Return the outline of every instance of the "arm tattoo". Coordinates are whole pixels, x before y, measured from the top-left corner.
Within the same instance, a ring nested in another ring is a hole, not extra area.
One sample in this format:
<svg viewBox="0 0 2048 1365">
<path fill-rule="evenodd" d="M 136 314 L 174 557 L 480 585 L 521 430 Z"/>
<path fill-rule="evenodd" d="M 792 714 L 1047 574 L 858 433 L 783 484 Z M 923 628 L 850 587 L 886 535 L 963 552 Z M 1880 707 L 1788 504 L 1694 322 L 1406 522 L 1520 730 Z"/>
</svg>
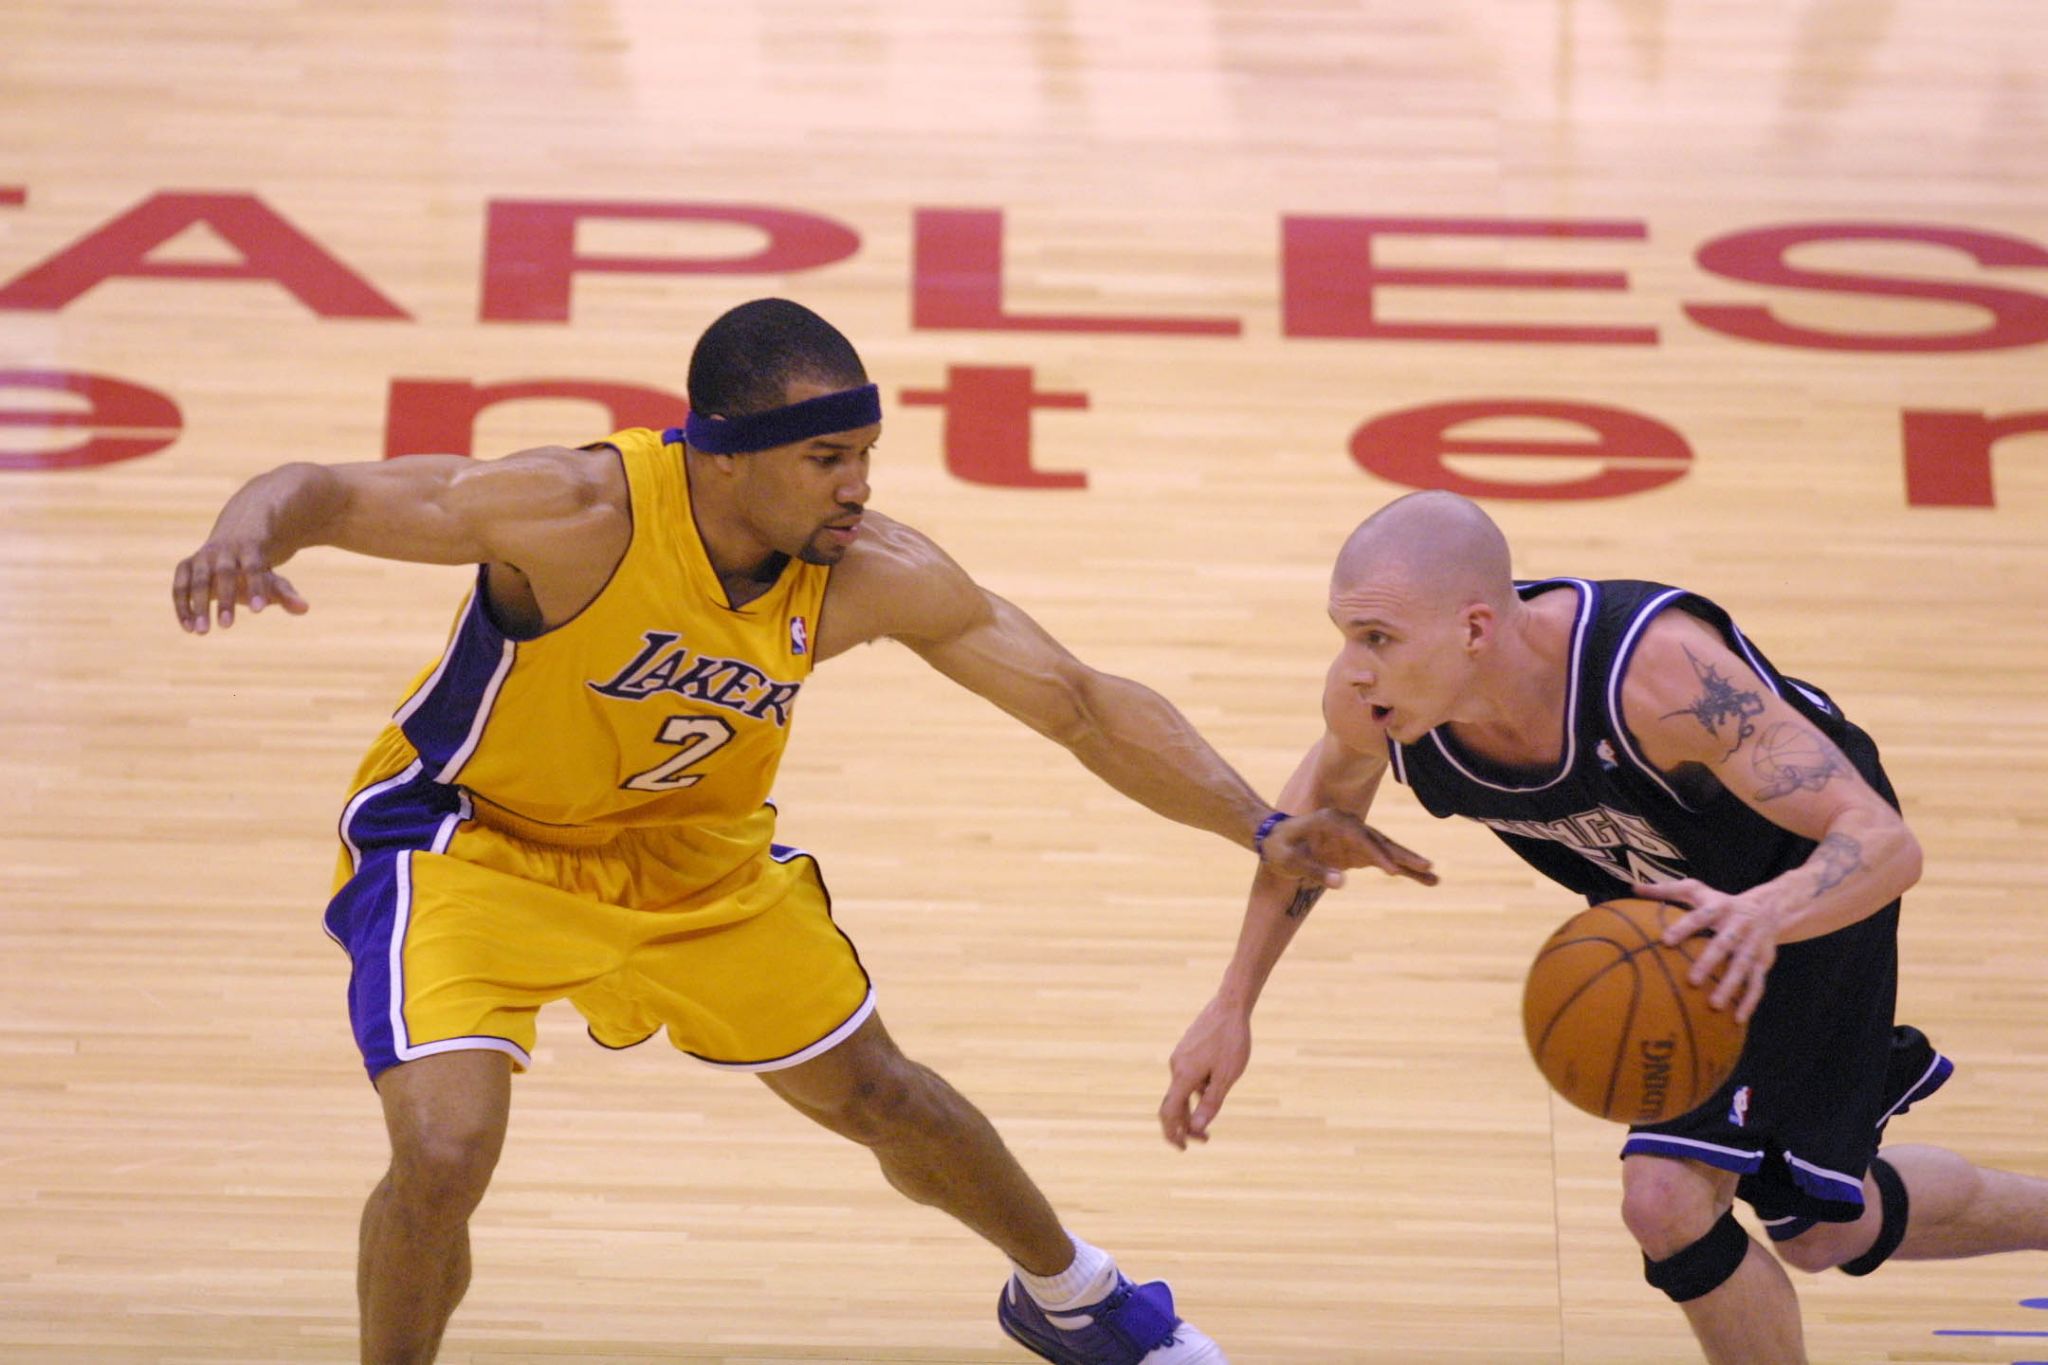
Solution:
<svg viewBox="0 0 2048 1365">
<path fill-rule="evenodd" d="M 1779 722 L 1766 731 L 1753 752 L 1752 767 L 1763 783 L 1755 795 L 1758 802 L 1767 801 L 1797 791 L 1818 791 L 1843 770 L 1845 762 L 1838 750 L 1816 731 L 1800 723 Z"/>
<path fill-rule="evenodd" d="M 1813 894 L 1816 899 L 1864 868 L 1860 843 L 1849 836 L 1832 832 L 1817 846 L 1812 861 L 1816 863 L 1817 885 Z"/>
<path fill-rule="evenodd" d="M 1711 734 L 1719 738 L 1728 738 L 1723 727 L 1732 724 L 1735 732 L 1725 757 L 1734 754 L 1755 731 L 1749 719 L 1763 712 L 1764 702 L 1756 691 L 1738 690 L 1734 683 L 1723 677 L 1712 663 L 1701 661 L 1688 647 L 1686 653 L 1702 686 L 1701 693 L 1691 705 L 1666 714 L 1664 718 L 1690 714 Z"/>
<path fill-rule="evenodd" d="M 1297 920 L 1305 918 L 1322 896 L 1327 888 L 1320 886 L 1304 885 L 1298 887 L 1285 912 L 1287 918 Z"/>
</svg>

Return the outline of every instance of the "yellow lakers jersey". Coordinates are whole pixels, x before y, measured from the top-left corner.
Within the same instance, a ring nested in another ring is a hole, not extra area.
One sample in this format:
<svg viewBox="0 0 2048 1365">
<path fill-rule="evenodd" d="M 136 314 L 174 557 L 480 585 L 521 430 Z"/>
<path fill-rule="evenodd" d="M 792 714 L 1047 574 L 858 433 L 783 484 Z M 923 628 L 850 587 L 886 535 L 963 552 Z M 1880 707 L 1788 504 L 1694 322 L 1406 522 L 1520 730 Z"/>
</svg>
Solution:
<svg viewBox="0 0 2048 1365">
<path fill-rule="evenodd" d="M 415 681 L 365 769 L 399 770 L 409 749 L 435 781 L 460 787 L 476 799 L 479 818 L 509 820 L 513 832 L 579 844 L 626 826 L 689 826 L 710 881 L 768 845 L 774 817 L 766 802 L 787 740 L 830 570 L 792 559 L 770 591 L 741 607 L 731 606 L 693 523 L 682 445 L 634 428 L 606 438 L 622 455 L 634 525 L 629 546 L 609 582 L 580 614 L 533 639 L 510 638 L 492 621 L 480 580 L 461 609 L 444 655 Z"/>
</svg>

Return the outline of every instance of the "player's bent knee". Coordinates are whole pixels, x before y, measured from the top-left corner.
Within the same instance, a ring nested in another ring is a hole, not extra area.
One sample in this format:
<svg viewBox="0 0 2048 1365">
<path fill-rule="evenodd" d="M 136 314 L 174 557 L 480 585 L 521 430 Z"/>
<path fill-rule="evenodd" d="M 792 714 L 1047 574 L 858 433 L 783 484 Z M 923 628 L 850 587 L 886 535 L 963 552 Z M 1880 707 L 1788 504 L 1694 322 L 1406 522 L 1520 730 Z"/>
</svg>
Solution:
<svg viewBox="0 0 2048 1365">
<path fill-rule="evenodd" d="M 494 1170 L 502 1144 L 502 1133 L 485 1128 L 463 1126 L 415 1131 L 394 1142 L 391 1167 L 391 1188 L 401 1198 L 417 1206 L 466 1213 L 480 1201 Z"/>
<path fill-rule="evenodd" d="M 1872 1273 L 1897 1250 L 1905 1236 L 1909 1212 L 1909 1201 L 1903 1180 L 1892 1166 L 1880 1157 L 1873 1157 L 1869 1169 L 1881 1203 L 1881 1223 L 1877 1237 L 1869 1249 L 1853 1259 L 1842 1262 L 1839 1268 L 1846 1274 L 1860 1277 Z"/>
<path fill-rule="evenodd" d="M 1715 1291 L 1735 1274 L 1748 1254 L 1750 1239 L 1730 1211 L 1724 1212 L 1705 1235 L 1663 1259 L 1652 1260 L 1646 1253 L 1644 1260 L 1645 1277 L 1651 1285 L 1666 1293 L 1673 1301 L 1684 1303 Z"/>
<path fill-rule="evenodd" d="M 1797 1237 L 1776 1243 L 1773 1248 L 1780 1260 L 1789 1267 L 1807 1273 L 1817 1274 L 1843 1264 L 1852 1254 L 1841 1225 L 1821 1224 Z"/>
<path fill-rule="evenodd" d="M 1878 1229 L 1868 1242 L 1858 1228 L 1869 1226 L 1866 1219 L 1855 1223 L 1820 1223 L 1775 1245 L 1779 1259 L 1793 1268 L 1813 1274 L 1836 1268 L 1852 1276 L 1869 1275 L 1896 1251 L 1905 1234 L 1909 1202 L 1903 1182 L 1889 1162 L 1873 1157 L 1869 1170 L 1875 1189 Z"/>
<path fill-rule="evenodd" d="M 1628 1166 L 1625 1171 L 1622 1217 L 1628 1229 L 1648 1256 L 1661 1257 L 1674 1253 L 1693 1240 L 1689 1229 L 1697 1228 L 1715 1207 L 1710 1191 L 1676 1163 L 1657 1161 Z"/>
</svg>

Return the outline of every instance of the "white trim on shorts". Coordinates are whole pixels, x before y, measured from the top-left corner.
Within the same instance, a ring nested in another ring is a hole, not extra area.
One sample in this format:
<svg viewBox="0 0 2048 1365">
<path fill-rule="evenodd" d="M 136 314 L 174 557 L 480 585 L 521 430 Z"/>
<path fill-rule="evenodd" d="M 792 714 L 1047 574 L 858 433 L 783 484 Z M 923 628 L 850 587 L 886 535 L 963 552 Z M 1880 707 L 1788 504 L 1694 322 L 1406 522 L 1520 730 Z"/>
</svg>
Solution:
<svg viewBox="0 0 2048 1365">
<path fill-rule="evenodd" d="M 786 1056 L 761 1062 L 726 1062 L 709 1059 L 687 1052 L 683 1054 L 708 1067 L 724 1071 L 747 1072 L 769 1072 L 791 1068 L 818 1057 L 843 1042 L 865 1022 L 877 1006 L 875 994 L 871 986 L 862 1003 L 849 1018 L 827 1035 L 807 1047 Z"/>
<path fill-rule="evenodd" d="M 391 984 L 389 1006 L 392 1047 L 398 1064 L 433 1055 L 464 1050 L 494 1050 L 513 1056 L 523 1068 L 531 1065 L 530 1053 L 511 1040 L 490 1035 L 468 1035 L 416 1045 L 410 1043 L 404 1015 L 405 993 L 403 959 L 403 947 L 410 920 L 412 892 L 411 865 L 415 850 L 407 850 L 394 860 L 394 905 L 390 936 L 388 977 Z M 457 827 L 466 817 L 467 799 L 461 809 L 449 813 L 443 820 L 427 852 L 444 853 Z"/>
</svg>

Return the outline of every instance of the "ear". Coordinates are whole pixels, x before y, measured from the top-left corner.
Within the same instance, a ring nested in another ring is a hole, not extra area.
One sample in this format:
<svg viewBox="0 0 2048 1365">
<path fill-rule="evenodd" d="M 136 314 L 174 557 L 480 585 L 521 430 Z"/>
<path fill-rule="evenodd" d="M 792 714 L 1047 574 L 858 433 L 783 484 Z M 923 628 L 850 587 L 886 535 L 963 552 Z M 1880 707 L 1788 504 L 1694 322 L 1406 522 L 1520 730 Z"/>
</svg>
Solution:
<svg viewBox="0 0 2048 1365">
<path fill-rule="evenodd" d="M 1490 649 L 1496 640 L 1500 624 L 1498 615 L 1491 606 L 1483 602 L 1475 602 L 1465 606 L 1461 622 L 1465 647 L 1469 653 L 1478 653 Z"/>
<path fill-rule="evenodd" d="M 721 479 L 730 480 L 737 474 L 742 456 L 728 454 L 717 454 L 690 449 L 687 454 L 693 468 Z"/>
</svg>

